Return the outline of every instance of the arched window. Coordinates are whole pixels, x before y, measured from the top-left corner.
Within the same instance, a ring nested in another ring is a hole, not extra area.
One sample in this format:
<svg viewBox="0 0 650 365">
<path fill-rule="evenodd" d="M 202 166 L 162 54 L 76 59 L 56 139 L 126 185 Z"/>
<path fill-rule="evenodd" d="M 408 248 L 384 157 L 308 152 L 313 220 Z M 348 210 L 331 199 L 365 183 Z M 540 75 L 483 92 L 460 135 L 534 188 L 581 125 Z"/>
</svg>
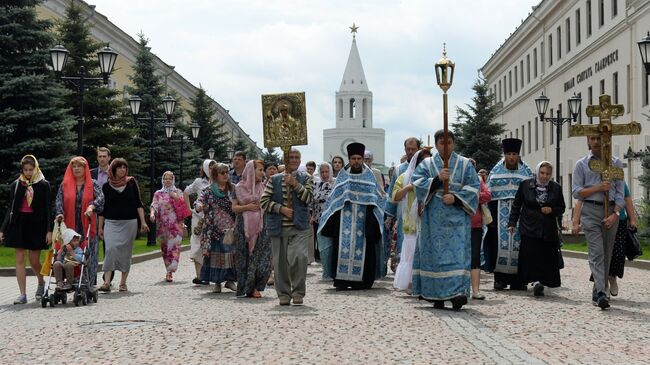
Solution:
<svg viewBox="0 0 650 365">
<path fill-rule="evenodd" d="M 343 118 L 343 104 L 342 99 L 340 99 L 338 100 L 337 109 L 337 114 L 339 118 Z"/>
<path fill-rule="evenodd" d="M 354 98 L 352 98 L 351 100 L 350 98 L 349 111 L 349 116 L 351 119 L 355 119 L 356 117 L 356 102 Z"/>
<path fill-rule="evenodd" d="M 367 100 L 365 97 L 362 101 L 362 116 L 364 119 L 367 118 Z"/>
</svg>

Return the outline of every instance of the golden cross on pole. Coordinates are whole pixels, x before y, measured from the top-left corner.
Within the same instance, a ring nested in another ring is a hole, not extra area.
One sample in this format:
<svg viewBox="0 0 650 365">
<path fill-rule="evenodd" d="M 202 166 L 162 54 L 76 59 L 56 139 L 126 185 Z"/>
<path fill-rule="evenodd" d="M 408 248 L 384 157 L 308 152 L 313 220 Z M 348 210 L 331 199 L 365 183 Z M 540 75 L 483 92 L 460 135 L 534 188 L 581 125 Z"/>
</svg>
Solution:
<svg viewBox="0 0 650 365">
<path fill-rule="evenodd" d="M 611 96 L 606 94 L 599 96 L 599 105 L 591 105 L 587 106 L 586 111 L 587 117 L 599 117 L 599 124 L 591 125 L 572 125 L 569 130 L 569 137 L 584 136 L 600 136 L 601 148 L 601 153 L 600 160 L 593 159 L 589 161 L 589 166 L 592 171 L 600 173 L 603 182 L 608 182 L 612 180 L 622 180 L 624 177 L 623 169 L 612 166 L 612 147 L 611 143 L 613 135 L 638 135 L 641 131 L 641 125 L 637 122 L 633 121 L 626 124 L 611 124 L 611 118 L 617 116 L 622 116 L 624 113 L 624 106 L 619 104 L 611 104 Z M 606 217 L 608 212 L 609 195 L 606 191 L 604 204 Z"/>
</svg>

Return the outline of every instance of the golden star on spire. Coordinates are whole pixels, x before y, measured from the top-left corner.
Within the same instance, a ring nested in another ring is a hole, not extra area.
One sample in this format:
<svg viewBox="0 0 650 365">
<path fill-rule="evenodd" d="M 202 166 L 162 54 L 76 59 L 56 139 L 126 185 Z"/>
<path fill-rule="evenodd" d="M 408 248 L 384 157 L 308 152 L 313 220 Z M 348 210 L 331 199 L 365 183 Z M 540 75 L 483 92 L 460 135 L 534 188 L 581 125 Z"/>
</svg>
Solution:
<svg viewBox="0 0 650 365">
<path fill-rule="evenodd" d="M 353 33 L 353 37 L 355 37 L 357 32 L 359 28 L 359 27 L 355 25 L 354 21 L 353 24 L 351 27 L 349 27 L 351 30 L 352 35 Z"/>
</svg>

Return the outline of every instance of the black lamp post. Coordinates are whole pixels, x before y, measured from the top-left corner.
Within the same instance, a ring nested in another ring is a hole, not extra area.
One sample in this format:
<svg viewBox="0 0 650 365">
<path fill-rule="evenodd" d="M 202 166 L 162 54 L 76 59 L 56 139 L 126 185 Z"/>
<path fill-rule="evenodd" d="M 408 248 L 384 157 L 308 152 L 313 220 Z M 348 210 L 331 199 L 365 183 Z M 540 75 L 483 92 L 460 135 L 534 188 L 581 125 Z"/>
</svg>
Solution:
<svg viewBox="0 0 650 365">
<path fill-rule="evenodd" d="M 138 116 L 142 100 L 138 95 L 133 95 L 129 100 L 130 109 L 135 121 L 148 121 L 150 129 L 150 204 L 153 200 L 155 181 L 154 156 L 155 124 L 156 121 L 167 121 L 167 123 L 171 123 L 171 118 L 174 111 L 176 102 L 174 98 L 168 95 L 161 101 L 165 110 L 166 118 L 156 118 L 153 104 L 148 112 L 149 116 L 148 118 L 139 118 Z M 156 246 L 156 225 L 150 222 L 150 228 L 147 245 L 152 246 Z"/>
<path fill-rule="evenodd" d="M 179 188 L 183 189 L 182 188 L 183 180 L 183 154 L 184 146 L 183 148 L 185 142 L 192 144 L 193 142 L 189 140 L 186 136 L 182 135 L 177 138 L 179 139 L 172 139 L 174 130 L 174 125 L 169 122 L 165 124 L 165 129 L 166 137 L 171 141 L 180 144 L 180 154 L 179 171 L 180 169 L 179 178 Z M 200 129 L 200 125 L 194 121 L 191 125 L 191 129 L 192 139 L 197 139 Z"/>
<path fill-rule="evenodd" d="M 79 110 L 77 132 L 78 130 L 77 155 L 83 156 L 83 131 L 84 109 L 84 96 L 87 84 L 92 84 L 102 80 L 105 86 L 108 84 L 109 75 L 111 74 L 118 55 L 108 44 L 101 50 L 97 54 L 102 78 L 86 77 L 84 66 L 80 66 L 78 72 L 77 76 L 62 76 L 61 73 L 68 59 L 69 51 L 63 45 L 59 44 L 49 50 L 52 62 L 53 69 L 59 79 L 67 81 L 77 87 L 79 95 L 79 99 L 80 105 Z"/>
<path fill-rule="evenodd" d="M 214 148 L 210 148 L 209 150 L 208 148 L 209 159 L 212 160 L 214 159 L 215 150 Z"/>
<path fill-rule="evenodd" d="M 581 108 L 581 98 L 574 93 L 574 94 L 568 101 L 571 117 L 563 119 L 561 107 L 557 109 L 557 117 L 544 118 L 547 110 L 550 100 L 542 93 L 535 101 L 536 108 L 542 122 L 546 121 L 552 123 L 556 129 L 556 182 L 560 184 L 560 144 L 561 128 L 564 123 L 570 123 L 576 120 Z"/>
<path fill-rule="evenodd" d="M 643 38 L 638 42 L 637 43 L 641 54 L 642 62 L 644 65 L 646 76 L 650 73 L 650 30 L 647 34 L 647 36 Z"/>
</svg>

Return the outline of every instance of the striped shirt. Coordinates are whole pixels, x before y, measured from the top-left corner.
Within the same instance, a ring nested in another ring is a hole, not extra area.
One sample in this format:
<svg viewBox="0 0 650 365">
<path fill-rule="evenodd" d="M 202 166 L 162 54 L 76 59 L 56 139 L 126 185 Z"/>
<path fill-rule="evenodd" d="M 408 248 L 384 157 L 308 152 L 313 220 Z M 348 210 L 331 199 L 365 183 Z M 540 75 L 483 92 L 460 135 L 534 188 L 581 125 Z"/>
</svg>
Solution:
<svg viewBox="0 0 650 365">
<path fill-rule="evenodd" d="M 269 179 L 267 183 L 263 194 L 260 201 L 261 207 L 268 213 L 280 214 L 280 208 L 284 206 L 285 207 L 291 208 L 289 201 L 289 188 L 284 179 L 285 172 L 283 174 L 283 178 L 281 183 L 282 189 L 282 205 L 272 200 L 274 191 L 273 180 Z M 296 188 L 292 188 L 291 190 L 296 192 L 297 198 L 307 205 L 311 203 L 313 196 L 313 182 L 312 177 L 308 175 L 308 177 L 304 185 L 298 183 Z M 294 226 L 293 220 L 281 214 L 282 218 L 282 226 L 287 227 Z"/>
</svg>

